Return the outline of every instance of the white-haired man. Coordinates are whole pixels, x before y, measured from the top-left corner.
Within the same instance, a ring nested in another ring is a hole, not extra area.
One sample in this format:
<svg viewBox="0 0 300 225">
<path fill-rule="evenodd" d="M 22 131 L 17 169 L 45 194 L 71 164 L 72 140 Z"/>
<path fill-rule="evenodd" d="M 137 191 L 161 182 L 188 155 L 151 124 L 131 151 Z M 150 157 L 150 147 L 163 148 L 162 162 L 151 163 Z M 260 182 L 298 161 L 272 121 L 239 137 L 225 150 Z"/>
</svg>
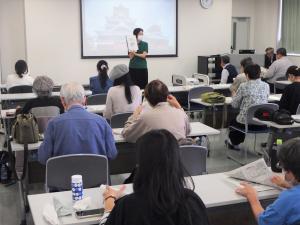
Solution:
<svg viewBox="0 0 300 225">
<path fill-rule="evenodd" d="M 76 83 L 69 83 L 62 86 L 60 95 L 62 103 L 66 112 L 49 122 L 45 135 L 44 140 L 38 151 L 38 159 L 40 163 L 45 164 L 49 158 L 56 156 L 72 154 L 91 154 L 106 155 L 110 159 L 116 158 L 117 152 L 113 135 L 111 128 L 105 119 L 95 114 L 90 113 L 85 110 L 84 105 L 86 100 L 83 87 Z"/>
</svg>

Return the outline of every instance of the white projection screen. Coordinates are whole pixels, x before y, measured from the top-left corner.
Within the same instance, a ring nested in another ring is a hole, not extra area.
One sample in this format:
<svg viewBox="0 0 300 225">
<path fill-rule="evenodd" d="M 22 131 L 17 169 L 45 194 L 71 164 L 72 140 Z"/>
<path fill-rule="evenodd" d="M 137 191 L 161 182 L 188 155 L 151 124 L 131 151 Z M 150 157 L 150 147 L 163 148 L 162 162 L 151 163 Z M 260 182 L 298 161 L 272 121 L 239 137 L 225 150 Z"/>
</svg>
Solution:
<svg viewBox="0 0 300 225">
<path fill-rule="evenodd" d="M 160 57 L 173 57 L 177 56 L 177 0 L 81 0 L 81 36 L 82 58 L 99 58 L 103 57 L 112 58 L 127 57 L 126 35 L 132 35 L 133 29 L 138 27 L 144 29 L 144 41 L 148 42 L 149 56 Z"/>
</svg>

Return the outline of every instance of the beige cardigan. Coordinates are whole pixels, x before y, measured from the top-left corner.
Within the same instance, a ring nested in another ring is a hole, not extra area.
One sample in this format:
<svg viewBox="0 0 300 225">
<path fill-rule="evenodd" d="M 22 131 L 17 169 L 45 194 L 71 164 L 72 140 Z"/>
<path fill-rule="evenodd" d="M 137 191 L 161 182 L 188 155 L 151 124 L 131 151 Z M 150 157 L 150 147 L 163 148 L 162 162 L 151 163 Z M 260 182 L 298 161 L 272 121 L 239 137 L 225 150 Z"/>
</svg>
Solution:
<svg viewBox="0 0 300 225">
<path fill-rule="evenodd" d="M 128 142 L 136 142 L 139 137 L 148 132 L 152 130 L 159 129 L 165 129 L 171 132 L 175 136 L 177 140 L 184 138 L 190 133 L 190 125 L 188 117 L 184 111 L 171 106 L 168 102 L 162 102 L 153 107 L 148 107 L 143 109 L 140 115 L 136 116 L 132 115 L 125 124 L 122 134 Z"/>
</svg>

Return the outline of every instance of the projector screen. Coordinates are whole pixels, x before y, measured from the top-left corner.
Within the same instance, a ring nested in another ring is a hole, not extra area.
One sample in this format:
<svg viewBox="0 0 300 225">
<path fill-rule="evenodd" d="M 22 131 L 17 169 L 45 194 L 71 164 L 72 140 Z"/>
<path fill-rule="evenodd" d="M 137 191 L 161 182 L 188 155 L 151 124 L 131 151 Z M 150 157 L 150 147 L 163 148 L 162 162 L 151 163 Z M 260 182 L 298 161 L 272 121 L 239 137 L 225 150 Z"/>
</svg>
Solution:
<svg viewBox="0 0 300 225">
<path fill-rule="evenodd" d="M 82 58 L 121 57 L 127 57 L 128 53 L 126 41 L 126 35 L 132 35 L 133 29 L 138 27 L 144 29 L 144 41 L 148 43 L 149 56 L 153 56 L 168 57 L 177 56 L 177 0 L 89 0 L 81 0 L 81 36 Z"/>
</svg>

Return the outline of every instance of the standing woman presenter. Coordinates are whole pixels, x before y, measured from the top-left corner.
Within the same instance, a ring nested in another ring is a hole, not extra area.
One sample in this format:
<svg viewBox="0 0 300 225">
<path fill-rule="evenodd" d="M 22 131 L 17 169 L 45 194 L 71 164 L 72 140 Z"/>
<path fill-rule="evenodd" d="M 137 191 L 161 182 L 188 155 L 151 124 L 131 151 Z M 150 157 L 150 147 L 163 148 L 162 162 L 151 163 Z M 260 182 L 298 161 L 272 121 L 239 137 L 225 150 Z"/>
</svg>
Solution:
<svg viewBox="0 0 300 225">
<path fill-rule="evenodd" d="M 148 52 L 148 43 L 143 41 L 143 29 L 141 28 L 135 28 L 133 32 L 133 33 L 136 37 L 137 38 L 138 48 L 137 52 L 129 52 L 130 63 L 129 64 L 129 72 L 131 76 L 132 80 L 134 84 L 140 87 L 140 89 L 144 89 L 148 82 L 148 74 L 147 63 L 146 59 Z"/>
</svg>

